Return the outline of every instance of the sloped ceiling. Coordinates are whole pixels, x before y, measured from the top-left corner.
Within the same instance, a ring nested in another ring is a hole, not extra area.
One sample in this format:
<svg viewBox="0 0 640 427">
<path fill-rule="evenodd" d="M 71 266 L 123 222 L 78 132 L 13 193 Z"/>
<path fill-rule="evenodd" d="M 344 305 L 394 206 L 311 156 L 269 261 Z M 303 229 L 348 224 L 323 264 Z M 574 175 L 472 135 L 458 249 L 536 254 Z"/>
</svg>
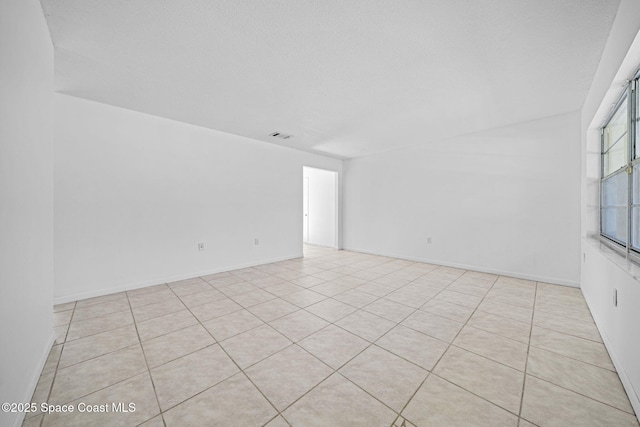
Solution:
<svg viewBox="0 0 640 427">
<path fill-rule="evenodd" d="M 555 115 L 580 109 L 586 95 L 613 22 L 620 0 L 214 0 L 41 0 L 55 47 L 55 85 L 59 92 L 261 140 L 339 158 L 358 157 L 504 125 Z M 281 140 L 268 136 L 276 131 L 295 135 L 291 139 Z"/>
</svg>

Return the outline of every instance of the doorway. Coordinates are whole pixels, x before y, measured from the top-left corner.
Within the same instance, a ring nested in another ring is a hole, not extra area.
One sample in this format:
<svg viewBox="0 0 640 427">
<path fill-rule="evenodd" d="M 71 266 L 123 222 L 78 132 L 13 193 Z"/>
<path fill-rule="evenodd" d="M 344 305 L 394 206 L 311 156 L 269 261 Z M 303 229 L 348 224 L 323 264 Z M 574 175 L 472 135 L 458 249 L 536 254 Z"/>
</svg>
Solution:
<svg viewBox="0 0 640 427">
<path fill-rule="evenodd" d="M 303 243 L 313 245 L 338 248 L 338 172 L 303 166 Z"/>
</svg>

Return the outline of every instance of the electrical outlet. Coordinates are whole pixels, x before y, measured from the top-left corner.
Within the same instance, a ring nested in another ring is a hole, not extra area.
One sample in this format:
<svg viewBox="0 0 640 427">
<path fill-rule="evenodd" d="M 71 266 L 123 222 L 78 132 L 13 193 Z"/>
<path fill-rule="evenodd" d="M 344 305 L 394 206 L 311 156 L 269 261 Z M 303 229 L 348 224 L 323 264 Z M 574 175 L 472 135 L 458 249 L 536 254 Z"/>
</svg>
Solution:
<svg viewBox="0 0 640 427">
<path fill-rule="evenodd" d="M 203 251 L 205 250 L 204 243 L 198 243 L 198 249 L 199 251 Z"/>
<path fill-rule="evenodd" d="M 426 239 L 427 244 L 432 244 L 432 237 L 427 237 L 427 241 Z"/>
<path fill-rule="evenodd" d="M 256 246 L 260 244 L 260 240 L 257 238 L 255 238 L 254 241 L 254 245 L 256 245 Z"/>
</svg>

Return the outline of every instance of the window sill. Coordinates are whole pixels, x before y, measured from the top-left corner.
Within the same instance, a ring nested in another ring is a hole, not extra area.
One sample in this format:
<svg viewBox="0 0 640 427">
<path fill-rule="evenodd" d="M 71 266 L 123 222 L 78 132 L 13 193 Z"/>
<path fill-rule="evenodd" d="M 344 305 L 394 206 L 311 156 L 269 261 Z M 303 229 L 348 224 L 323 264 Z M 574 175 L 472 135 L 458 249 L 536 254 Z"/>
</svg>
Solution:
<svg viewBox="0 0 640 427">
<path fill-rule="evenodd" d="M 592 246 L 606 258 L 613 263 L 626 272 L 636 280 L 640 282 L 640 266 L 637 261 L 619 251 L 616 251 L 607 244 L 602 242 L 599 236 L 590 236 L 584 239 L 586 243 Z"/>
</svg>

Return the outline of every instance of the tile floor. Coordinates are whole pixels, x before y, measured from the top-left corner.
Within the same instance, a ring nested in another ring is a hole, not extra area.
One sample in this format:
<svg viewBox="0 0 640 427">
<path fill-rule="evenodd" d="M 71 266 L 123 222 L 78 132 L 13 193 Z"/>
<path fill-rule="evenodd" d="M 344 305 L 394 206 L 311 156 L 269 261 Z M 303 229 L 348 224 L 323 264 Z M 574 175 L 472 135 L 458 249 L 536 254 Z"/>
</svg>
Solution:
<svg viewBox="0 0 640 427">
<path fill-rule="evenodd" d="M 23 426 L 312 426 L 639 426 L 579 289 L 352 252 L 306 247 L 304 258 L 191 279 L 55 306 L 55 323 L 59 337 L 43 371 L 32 401 L 75 405 L 75 413 L 28 414 Z M 78 412 L 80 405 L 108 405 L 109 412 Z M 135 412 L 114 412 L 111 403 L 135 404 Z"/>
</svg>

